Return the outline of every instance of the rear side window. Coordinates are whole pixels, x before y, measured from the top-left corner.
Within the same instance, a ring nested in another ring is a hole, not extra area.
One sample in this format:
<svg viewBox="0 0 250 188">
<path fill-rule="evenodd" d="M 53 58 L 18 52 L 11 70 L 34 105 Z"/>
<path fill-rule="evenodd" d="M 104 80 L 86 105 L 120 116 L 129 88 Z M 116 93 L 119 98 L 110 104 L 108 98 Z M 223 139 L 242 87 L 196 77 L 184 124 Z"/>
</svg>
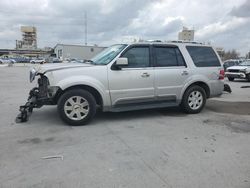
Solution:
<svg viewBox="0 0 250 188">
<path fill-rule="evenodd" d="M 217 67 L 221 66 L 219 60 L 214 51 L 211 47 L 202 47 L 192 46 L 188 46 L 186 47 L 196 67 Z"/>
<path fill-rule="evenodd" d="M 181 66 L 185 66 L 185 63 L 183 58 L 178 48 L 174 47 L 167 47 L 161 46 L 157 46 L 155 47 L 154 47 L 156 62 L 156 66 L 161 67 Z"/>
</svg>

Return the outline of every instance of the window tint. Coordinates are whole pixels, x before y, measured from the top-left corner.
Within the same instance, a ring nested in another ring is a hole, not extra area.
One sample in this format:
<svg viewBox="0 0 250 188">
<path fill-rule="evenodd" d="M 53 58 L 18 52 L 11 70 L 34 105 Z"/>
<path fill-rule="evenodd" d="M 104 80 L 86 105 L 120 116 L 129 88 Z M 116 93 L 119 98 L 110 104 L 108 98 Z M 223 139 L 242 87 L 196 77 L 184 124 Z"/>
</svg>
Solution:
<svg viewBox="0 0 250 188">
<path fill-rule="evenodd" d="M 197 67 L 214 67 L 221 66 L 219 61 L 214 51 L 211 47 L 202 47 L 192 46 L 188 46 L 186 47 L 194 63 Z"/>
<path fill-rule="evenodd" d="M 139 67 L 148 67 L 149 65 L 149 47 L 133 47 L 123 54 L 122 57 L 124 57 L 128 58 L 128 65 L 124 67 L 134 68 Z"/>
<path fill-rule="evenodd" d="M 182 55 L 178 48 L 175 48 L 176 53 L 178 62 L 179 67 L 180 66 L 186 66 L 186 64 Z"/>
<path fill-rule="evenodd" d="M 156 65 L 156 66 L 160 67 L 177 66 L 185 66 L 185 63 L 183 58 L 178 48 L 174 47 L 166 47 L 160 46 L 162 47 L 155 47 Z"/>
</svg>

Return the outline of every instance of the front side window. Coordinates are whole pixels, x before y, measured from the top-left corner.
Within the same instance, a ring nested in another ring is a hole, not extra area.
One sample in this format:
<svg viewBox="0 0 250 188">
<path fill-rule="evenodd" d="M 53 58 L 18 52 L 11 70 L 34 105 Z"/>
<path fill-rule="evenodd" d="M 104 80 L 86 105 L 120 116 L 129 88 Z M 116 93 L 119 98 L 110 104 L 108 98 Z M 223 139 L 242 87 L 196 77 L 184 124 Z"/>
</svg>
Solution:
<svg viewBox="0 0 250 188">
<path fill-rule="evenodd" d="M 199 46 L 188 46 L 186 47 L 196 67 L 217 67 L 221 66 L 218 58 L 214 51 L 211 47 Z"/>
<path fill-rule="evenodd" d="M 132 47 L 132 48 L 125 52 L 122 56 L 122 57 L 126 57 L 128 60 L 128 65 L 123 68 L 133 68 L 148 67 L 150 63 L 149 56 L 149 47 Z"/>
</svg>

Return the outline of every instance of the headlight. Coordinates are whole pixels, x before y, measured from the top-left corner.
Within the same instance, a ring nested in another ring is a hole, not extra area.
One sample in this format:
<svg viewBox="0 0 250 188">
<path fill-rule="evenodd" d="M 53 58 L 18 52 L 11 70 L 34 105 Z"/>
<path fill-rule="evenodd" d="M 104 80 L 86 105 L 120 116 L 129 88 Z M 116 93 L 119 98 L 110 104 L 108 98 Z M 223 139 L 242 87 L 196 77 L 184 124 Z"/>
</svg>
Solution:
<svg viewBox="0 0 250 188">
<path fill-rule="evenodd" d="M 30 82 L 32 82 L 34 80 L 37 73 L 37 72 L 33 67 L 30 71 Z"/>
</svg>

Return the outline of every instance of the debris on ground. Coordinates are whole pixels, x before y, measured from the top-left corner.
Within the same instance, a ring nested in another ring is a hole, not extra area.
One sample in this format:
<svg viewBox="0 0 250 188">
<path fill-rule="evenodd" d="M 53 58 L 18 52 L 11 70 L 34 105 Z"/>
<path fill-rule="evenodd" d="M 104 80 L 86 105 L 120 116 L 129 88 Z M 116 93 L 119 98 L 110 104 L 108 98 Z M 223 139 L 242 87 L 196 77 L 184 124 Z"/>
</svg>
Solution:
<svg viewBox="0 0 250 188">
<path fill-rule="evenodd" d="M 48 159 L 61 158 L 61 160 L 63 160 L 63 156 L 61 155 L 54 155 L 50 156 L 45 156 L 41 158 L 44 159 Z"/>
</svg>

